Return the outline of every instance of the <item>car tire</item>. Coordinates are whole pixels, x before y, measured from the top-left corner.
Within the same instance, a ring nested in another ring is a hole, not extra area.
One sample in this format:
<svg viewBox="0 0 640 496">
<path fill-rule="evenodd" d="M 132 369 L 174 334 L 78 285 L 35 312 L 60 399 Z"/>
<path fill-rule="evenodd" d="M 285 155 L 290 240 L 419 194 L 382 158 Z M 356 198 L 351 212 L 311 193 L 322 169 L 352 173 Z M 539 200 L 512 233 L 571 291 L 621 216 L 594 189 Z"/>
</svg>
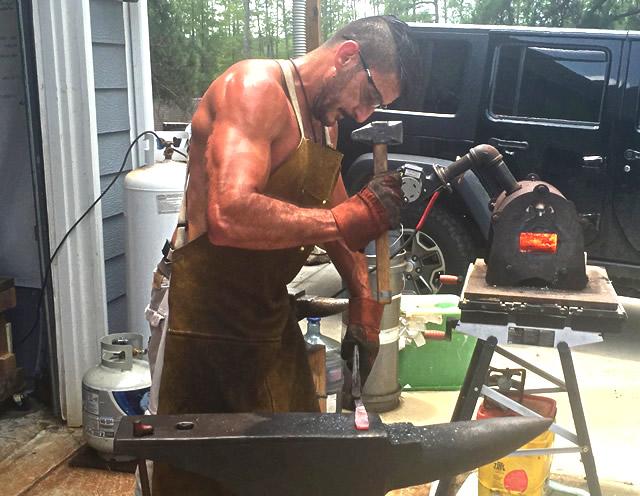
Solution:
<svg viewBox="0 0 640 496">
<path fill-rule="evenodd" d="M 447 293 L 454 294 L 460 294 L 462 287 L 462 282 L 454 285 L 440 285 L 438 278 L 440 274 L 456 275 L 463 281 L 469 265 L 474 261 L 478 253 L 476 245 L 465 220 L 455 215 L 444 207 L 436 204 L 426 219 L 421 231 L 410 245 L 405 248 L 410 267 L 405 277 L 405 292 L 415 294 Z M 405 208 L 402 213 L 402 222 L 405 229 L 405 239 L 411 235 L 423 212 L 423 206 L 419 205 L 412 208 Z"/>
</svg>

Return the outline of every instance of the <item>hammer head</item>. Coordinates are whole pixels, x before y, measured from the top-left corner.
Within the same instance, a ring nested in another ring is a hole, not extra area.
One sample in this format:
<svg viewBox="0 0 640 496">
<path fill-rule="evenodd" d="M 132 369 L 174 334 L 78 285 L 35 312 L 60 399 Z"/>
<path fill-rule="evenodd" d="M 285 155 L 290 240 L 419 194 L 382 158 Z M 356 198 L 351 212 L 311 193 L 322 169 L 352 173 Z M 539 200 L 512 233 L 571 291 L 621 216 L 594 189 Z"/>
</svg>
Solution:
<svg viewBox="0 0 640 496">
<path fill-rule="evenodd" d="M 355 141 L 377 144 L 395 145 L 403 143 L 403 125 L 402 121 L 375 121 L 351 132 L 351 139 Z"/>
</svg>

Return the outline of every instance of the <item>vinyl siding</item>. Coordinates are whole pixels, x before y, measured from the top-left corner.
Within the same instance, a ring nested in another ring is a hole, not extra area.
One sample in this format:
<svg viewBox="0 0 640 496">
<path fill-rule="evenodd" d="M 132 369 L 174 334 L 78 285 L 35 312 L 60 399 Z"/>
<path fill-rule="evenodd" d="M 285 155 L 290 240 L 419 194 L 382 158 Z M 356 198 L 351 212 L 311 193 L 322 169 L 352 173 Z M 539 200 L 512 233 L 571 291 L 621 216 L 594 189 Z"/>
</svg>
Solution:
<svg viewBox="0 0 640 496">
<path fill-rule="evenodd" d="M 112 0 L 90 0 L 95 87 L 96 113 L 101 181 L 101 191 L 112 181 L 120 167 L 130 140 L 130 134 L 125 36 L 123 10 L 123 3 Z M 109 332 L 127 331 L 125 230 L 123 174 L 102 200 L 105 267 Z M 131 160 L 125 165 L 125 170 L 131 170 Z"/>
</svg>

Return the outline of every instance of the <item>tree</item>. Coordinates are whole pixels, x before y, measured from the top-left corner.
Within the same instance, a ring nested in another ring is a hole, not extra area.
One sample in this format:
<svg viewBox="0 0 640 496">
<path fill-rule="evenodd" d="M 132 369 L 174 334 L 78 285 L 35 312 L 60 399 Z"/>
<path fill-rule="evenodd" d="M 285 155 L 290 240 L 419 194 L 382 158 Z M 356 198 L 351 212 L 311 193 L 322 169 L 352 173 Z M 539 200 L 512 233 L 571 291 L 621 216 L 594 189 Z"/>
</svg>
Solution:
<svg viewBox="0 0 640 496">
<path fill-rule="evenodd" d="M 438 22 L 439 14 L 439 4 L 438 0 L 387 0 L 384 5 L 384 13 L 396 16 L 406 21 L 421 22 Z"/>
<path fill-rule="evenodd" d="M 243 0 L 244 25 L 243 26 L 243 54 L 247 59 L 250 55 L 251 46 L 250 27 L 250 19 L 251 17 L 250 4 L 249 0 Z"/>
<path fill-rule="evenodd" d="M 321 0 L 321 6 L 320 10 L 322 38 L 325 40 L 330 38 L 340 27 L 355 19 L 354 3 L 350 0 Z"/>
<path fill-rule="evenodd" d="M 186 110 L 190 109 L 192 98 L 201 96 L 212 80 L 228 67 L 242 58 L 259 57 L 271 57 L 286 58 L 290 56 L 292 23 L 291 3 L 284 0 L 152 0 L 148 5 L 154 99 L 170 103 Z M 620 29 L 640 29 L 640 0 L 364 0 L 321 0 L 321 29 L 323 39 L 328 39 L 338 28 L 366 12 L 393 14 L 407 21 L 465 23 Z"/>
<path fill-rule="evenodd" d="M 175 1 L 167 0 L 158 0 L 149 4 L 149 29 L 152 70 L 152 80 L 155 100 L 172 101 L 183 109 L 188 107 L 193 89 L 193 84 L 190 78 L 175 78 L 174 73 L 184 68 L 183 64 L 184 54 L 188 53 L 188 42 L 179 26 L 183 23 L 181 10 Z"/>
<path fill-rule="evenodd" d="M 570 27 L 612 29 L 632 29 L 639 26 L 640 0 L 478 0 L 471 15 L 471 22 L 485 24 L 497 24 L 560 27 Z"/>
</svg>

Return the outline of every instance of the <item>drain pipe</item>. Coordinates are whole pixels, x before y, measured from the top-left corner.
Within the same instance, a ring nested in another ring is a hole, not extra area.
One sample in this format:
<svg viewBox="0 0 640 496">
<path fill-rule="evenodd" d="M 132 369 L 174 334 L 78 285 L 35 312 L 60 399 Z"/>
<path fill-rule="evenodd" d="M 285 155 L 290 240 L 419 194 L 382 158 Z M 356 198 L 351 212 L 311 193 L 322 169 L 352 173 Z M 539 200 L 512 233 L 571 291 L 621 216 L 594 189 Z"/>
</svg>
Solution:
<svg viewBox="0 0 640 496">
<path fill-rule="evenodd" d="M 306 36 L 306 0 L 293 0 L 293 6 L 292 10 L 293 14 L 293 56 L 294 58 L 302 56 L 307 53 Z"/>
</svg>

